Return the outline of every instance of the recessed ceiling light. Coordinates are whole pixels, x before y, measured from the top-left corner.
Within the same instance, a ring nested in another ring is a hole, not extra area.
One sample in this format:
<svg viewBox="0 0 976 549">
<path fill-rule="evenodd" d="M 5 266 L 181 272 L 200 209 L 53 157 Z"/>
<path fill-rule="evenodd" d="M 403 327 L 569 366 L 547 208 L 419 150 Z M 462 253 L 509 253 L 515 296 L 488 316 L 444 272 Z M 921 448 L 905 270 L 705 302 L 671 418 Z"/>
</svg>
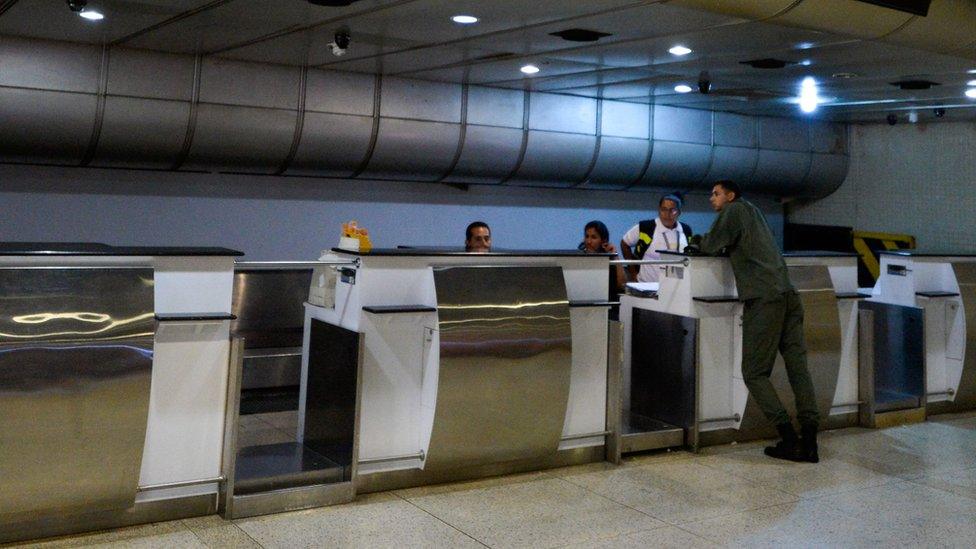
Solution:
<svg viewBox="0 0 976 549">
<path fill-rule="evenodd" d="M 688 93 L 692 91 L 691 87 L 685 84 L 679 84 L 674 87 L 674 91 L 678 93 Z"/>
<path fill-rule="evenodd" d="M 801 83 L 801 87 L 799 99 L 799 105 L 801 110 L 805 113 L 811 113 L 815 111 L 820 101 L 817 88 L 816 80 L 811 77 L 805 77 Z"/>
<path fill-rule="evenodd" d="M 686 55 L 692 52 L 691 49 L 681 45 L 677 45 L 667 50 L 672 54 L 676 56 L 681 56 Z"/>
<path fill-rule="evenodd" d="M 967 71 L 968 74 L 976 74 L 976 69 L 972 69 Z"/>
<path fill-rule="evenodd" d="M 84 9 L 86 10 L 80 12 L 79 15 L 81 17 L 91 21 L 96 21 L 104 19 L 104 15 L 100 12 L 93 10 Z"/>
<path fill-rule="evenodd" d="M 976 88 L 970 88 L 965 91 L 965 95 L 970 98 L 976 99 Z"/>
<path fill-rule="evenodd" d="M 814 44 L 811 42 L 802 42 L 795 45 L 796 49 L 804 50 L 813 48 Z"/>
<path fill-rule="evenodd" d="M 808 59 L 806 59 L 799 62 L 799 64 L 803 66 L 808 66 L 812 65 L 812 61 Z"/>
<path fill-rule="evenodd" d="M 521 67 L 520 70 L 523 73 L 529 75 L 538 73 L 541 70 L 537 66 L 530 64 Z"/>
<path fill-rule="evenodd" d="M 967 86 L 976 86 L 976 80 L 971 80 L 966 83 Z"/>
<path fill-rule="evenodd" d="M 468 15 L 456 15 L 450 18 L 452 21 L 459 24 L 464 24 L 464 25 L 477 23 L 479 20 L 479 18 L 474 16 Z"/>
</svg>

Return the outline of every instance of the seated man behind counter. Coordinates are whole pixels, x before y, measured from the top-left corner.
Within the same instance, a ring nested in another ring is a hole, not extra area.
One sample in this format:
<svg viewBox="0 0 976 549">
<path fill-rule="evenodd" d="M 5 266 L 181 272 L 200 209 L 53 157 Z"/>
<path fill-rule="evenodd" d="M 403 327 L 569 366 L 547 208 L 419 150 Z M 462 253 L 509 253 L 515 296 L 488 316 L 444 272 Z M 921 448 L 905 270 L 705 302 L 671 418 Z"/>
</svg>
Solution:
<svg viewBox="0 0 976 549">
<path fill-rule="evenodd" d="M 719 214 L 706 235 L 692 238 L 688 251 L 715 255 L 726 249 L 729 254 L 740 300 L 744 302 L 742 325 L 743 354 L 741 368 L 743 379 L 750 393 L 768 420 L 776 427 L 781 439 L 776 445 L 765 449 L 765 453 L 772 457 L 794 461 L 818 462 L 817 433 L 819 417 L 812 380 L 808 369 L 803 324 L 804 311 L 797 291 L 790 281 L 787 268 L 764 216 L 756 206 L 742 198 L 742 191 L 736 183 L 727 180 L 715 182 L 710 199 L 713 209 Z M 799 440 L 790 419 L 770 380 L 778 349 L 783 356 L 790 385 L 794 393 L 798 419 L 802 434 Z"/>
<path fill-rule="evenodd" d="M 466 230 L 465 245 L 465 251 L 470 252 L 491 252 L 491 231 L 489 226 L 483 221 L 475 221 L 468 225 Z"/>
</svg>

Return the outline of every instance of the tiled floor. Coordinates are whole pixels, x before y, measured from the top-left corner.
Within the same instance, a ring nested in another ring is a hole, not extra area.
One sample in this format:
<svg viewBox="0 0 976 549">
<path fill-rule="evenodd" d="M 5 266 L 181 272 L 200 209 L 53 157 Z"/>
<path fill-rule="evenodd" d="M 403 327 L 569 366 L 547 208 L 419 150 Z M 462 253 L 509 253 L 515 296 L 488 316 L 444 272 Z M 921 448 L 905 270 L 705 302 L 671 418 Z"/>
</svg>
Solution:
<svg viewBox="0 0 976 549">
<path fill-rule="evenodd" d="M 364 496 L 352 504 L 227 522 L 214 516 L 59 539 L 40 544 L 49 547 L 398 547 L 713 547 L 717 545 L 747 547 L 976 546 L 976 414 L 880 431 L 852 429 L 827 433 L 822 437 L 820 465 L 782 463 L 763 457 L 760 443 L 710 448 L 698 455 L 676 452 L 628 458 L 620 467 L 604 463 L 462 483 L 418 488 Z"/>
</svg>

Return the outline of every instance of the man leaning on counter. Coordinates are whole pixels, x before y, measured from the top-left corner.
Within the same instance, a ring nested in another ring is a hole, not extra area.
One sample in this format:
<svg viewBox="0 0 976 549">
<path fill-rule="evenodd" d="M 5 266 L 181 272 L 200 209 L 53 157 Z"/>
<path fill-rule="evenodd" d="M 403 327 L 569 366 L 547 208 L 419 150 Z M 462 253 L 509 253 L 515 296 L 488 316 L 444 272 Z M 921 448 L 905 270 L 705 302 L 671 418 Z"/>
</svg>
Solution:
<svg viewBox="0 0 976 549">
<path fill-rule="evenodd" d="M 766 455 L 791 461 L 818 462 L 817 433 L 819 417 L 812 380 L 807 365 L 803 325 L 804 312 L 799 295 L 789 279 L 787 268 L 767 222 L 758 207 L 742 198 L 741 188 L 734 181 L 724 180 L 714 184 L 710 200 L 712 207 L 719 214 L 707 234 L 693 237 L 687 251 L 715 255 L 725 252 L 729 255 L 740 300 L 744 301 L 742 375 L 746 386 L 767 419 L 775 425 L 781 438 L 777 445 L 765 448 Z M 802 438 L 798 438 L 791 421 L 770 380 L 778 349 L 783 355 L 790 385 L 795 395 L 797 414 Z"/>
</svg>

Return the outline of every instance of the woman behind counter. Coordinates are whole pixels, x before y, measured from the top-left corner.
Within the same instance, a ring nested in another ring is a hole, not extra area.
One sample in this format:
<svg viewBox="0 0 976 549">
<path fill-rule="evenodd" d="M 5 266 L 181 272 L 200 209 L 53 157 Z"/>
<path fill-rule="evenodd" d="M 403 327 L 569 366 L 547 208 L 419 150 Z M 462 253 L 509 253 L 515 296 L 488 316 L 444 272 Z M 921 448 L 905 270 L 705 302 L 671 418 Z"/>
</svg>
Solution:
<svg viewBox="0 0 976 549">
<path fill-rule="evenodd" d="M 617 254 L 617 250 L 610 242 L 608 229 L 603 222 L 595 220 L 585 224 L 583 241 L 579 244 L 578 249 L 586 253 L 608 253 Z M 618 294 L 623 290 L 626 281 L 626 276 L 623 267 L 619 265 L 611 265 L 610 270 L 608 299 L 616 302 Z"/>
</svg>

